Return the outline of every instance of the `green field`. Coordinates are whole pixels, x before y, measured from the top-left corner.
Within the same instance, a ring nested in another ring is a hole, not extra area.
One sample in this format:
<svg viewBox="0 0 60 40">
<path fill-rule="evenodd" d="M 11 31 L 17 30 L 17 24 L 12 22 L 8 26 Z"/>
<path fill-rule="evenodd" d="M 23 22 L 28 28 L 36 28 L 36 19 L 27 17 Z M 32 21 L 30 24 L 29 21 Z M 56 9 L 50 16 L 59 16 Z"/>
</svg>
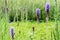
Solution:
<svg viewBox="0 0 60 40">
<path fill-rule="evenodd" d="M 15 34 L 14 34 L 14 40 L 55 40 L 55 38 L 58 38 L 58 36 L 57 36 L 58 34 L 55 33 L 56 30 L 55 30 L 55 25 L 54 25 L 55 23 L 54 22 L 50 22 L 48 23 L 48 26 L 46 26 L 46 22 L 41 22 L 41 23 L 38 23 L 35 21 L 35 22 L 29 22 L 29 21 L 28 22 L 12 22 L 12 23 L 9 23 L 9 25 L 4 32 L 2 32 L 3 34 L 1 34 L 0 40 L 7 40 L 8 39 L 8 40 L 11 40 L 12 39 L 10 34 L 10 27 L 12 27 L 13 26 L 14 27 L 14 32 Z M 34 35 L 32 29 L 33 26 L 35 29 L 34 29 Z M 58 25 L 59 28 L 60 30 L 60 26 Z M 55 36 L 54 36 L 54 33 L 55 33 Z M 4 33 L 4 32 L 6 32 Z M 2 37 L 2 36 L 4 36 Z M 60 35 L 59 35 L 60 36 Z M 59 37 L 60 38 L 60 37 Z"/>
<path fill-rule="evenodd" d="M 14 36 L 14 40 L 60 40 L 60 0 L 0 0 L 0 40 L 12 40 Z M 11 32 L 11 27 L 15 28 L 12 30 L 14 30 L 13 34 L 15 35 L 12 37 Z M 46 3 L 49 4 L 50 8 L 49 6 L 47 10 Z M 39 12 L 36 11 L 36 9 L 40 9 L 38 10 Z M 33 32 L 33 28 L 34 26 L 34 30 Z"/>
<path fill-rule="evenodd" d="M 49 22 L 49 26 L 46 26 L 46 23 L 42 22 L 43 23 L 30 22 L 20 22 L 18 26 L 18 23 L 11 23 L 11 26 L 14 26 L 15 30 L 15 40 L 19 39 L 20 40 L 51 40 L 51 32 L 55 31 L 54 30 L 54 23 L 53 22 Z M 33 25 L 35 29 L 34 30 L 34 36 L 33 34 L 32 29 Z M 52 36 L 53 36 L 52 39 L 55 39 L 53 37 L 54 37 L 52 32 Z M 20 34 L 19 32 L 20 30 Z M 53 25 L 52 26 L 52 24 L 53 24 Z"/>
</svg>

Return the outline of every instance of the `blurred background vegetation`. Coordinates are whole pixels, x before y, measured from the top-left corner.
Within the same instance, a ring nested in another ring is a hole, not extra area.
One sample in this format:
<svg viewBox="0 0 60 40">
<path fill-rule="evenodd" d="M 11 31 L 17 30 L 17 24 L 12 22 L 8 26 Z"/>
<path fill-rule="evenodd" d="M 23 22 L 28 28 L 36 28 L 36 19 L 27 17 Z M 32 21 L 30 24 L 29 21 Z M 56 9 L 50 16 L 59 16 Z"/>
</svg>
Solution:
<svg viewBox="0 0 60 40">
<path fill-rule="evenodd" d="M 60 0 L 7 0 L 7 5 L 5 6 L 5 1 L 4 0 L 0 0 L 0 15 L 1 13 L 0 17 L 1 16 L 5 15 L 5 8 L 6 6 L 7 12 L 8 17 L 9 15 L 9 21 L 18 21 L 16 20 L 20 21 L 23 20 L 21 21 L 26 20 L 36 20 L 36 8 L 40 8 L 41 11 L 40 16 L 40 20 L 41 20 L 45 21 L 46 17 L 45 4 L 46 2 L 50 2 L 50 9 L 49 16 L 49 20 L 54 20 L 54 17 L 58 16 L 56 15 L 60 16 L 60 15 L 57 14 L 60 14 Z"/>
</svg>

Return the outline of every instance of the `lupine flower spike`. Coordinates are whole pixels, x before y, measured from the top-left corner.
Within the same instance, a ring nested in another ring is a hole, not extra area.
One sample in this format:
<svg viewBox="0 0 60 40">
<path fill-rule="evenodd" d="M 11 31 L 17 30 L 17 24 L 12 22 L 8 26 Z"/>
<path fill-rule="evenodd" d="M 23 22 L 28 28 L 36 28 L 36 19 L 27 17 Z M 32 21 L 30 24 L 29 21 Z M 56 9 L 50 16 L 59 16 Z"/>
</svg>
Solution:
<svg viewBox="0 0 60 40">
<path fill-rule="evenodd" d="M 48 26 L 48 16 L 50 8 L 50 3 L 48 1 L 45 6 L 46 16 L 46 20 Z"/>
<path fill-rule="evenodd" d="M 14 28 L 12 27 L 10 28 L 10 32 L 12 39 L 13 40 L 14 40 Z"/>
<path fill-rule="evenodd" d="M 41 9 L 37 8 L 36 11 L 37 22 L 39 22 L 40 10 Z"/>
</svg>

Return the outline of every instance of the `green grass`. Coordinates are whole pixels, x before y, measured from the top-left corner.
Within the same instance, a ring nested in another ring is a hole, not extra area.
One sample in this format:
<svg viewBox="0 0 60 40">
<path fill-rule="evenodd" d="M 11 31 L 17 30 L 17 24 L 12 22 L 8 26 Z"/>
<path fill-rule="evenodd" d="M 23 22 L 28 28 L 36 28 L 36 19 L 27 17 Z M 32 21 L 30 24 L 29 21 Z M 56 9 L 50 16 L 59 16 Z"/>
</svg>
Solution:
<svg viewBox="0 0 60 40">
<path fill-rule="evenodd" d="M 22 40 L 31 40 L 31 38 L 34 40 L 51 40 L 51 32 L 55 31 L 54 30 L 54 22 L 49 22 L 49 24 L 50 25 L 46 26 L 46 23 L 42 22 L 43 23 L 30 22 L 19 22 L 19 24 L 15 22 L 11 22 L 13 23 L 10 23 L 10 27 L 13 26 L 15 31 L 15 40 L 19 40 L 17 39 Z M 32 27 L 34 26 L 35 29 L 34 34 L 33 36 Z M 20 34 L 19 32 L 20 30 Z M 52 35 L 53 35 L 53 34 L 52 33 Z M 54 39 L 54 38 L 53 37 L 53 39 Z"/>
<path fill-rule="evenodd" d="M 8 16 L 6 20 L 5 15 L 5 11 L 4 13 L 5 4 L 4 0 L 0 0 L 0 40 L 11 40 L 10 29 L 11 26 L 15 27 L 14 28 L 15 35 L 14 36 L 14 40 L 55 40 L 56 39 L 57 40 L 58 39 L 58 36 L 59 36 L 60 36 L 60 35 L 59 33 L 59 35 L 58 34 L 57 32 L 59 32 L 60 33 L 60 27 L 60 22 L 58 22 L 58 29 L 56 26 L 55 22 L 50 21 L 49 23 L 48 21 L 48 26 L 46 26 L 46 22 L 37 23 L 36 21 L 30 22 L 19 22 L 15 22 L 9 23 L 7 19 L 9 19 Z M 18 17 L 18 15 L 20 20 L 23 21 L 22 20 L 24 20 L 25 20 L 23 16 L 23 15 L 27 17 L 25 17 L 26 19 L 26 20 L 27 21 L 27 18 L 29 21 L 30 19 L 30 18 L 35 20 L 36 16 L 36 11 L 35 13 L 36 9 L 36 8 L 40 8 L 42 10 L 41 14 L 43 15 L 41 15 L 43 20 L 45 20 L 46 15 L 44 14 L 46 14 L 45 9 L 45 3 L 48 1 L 50 2 L 51 6 L 50 12 L 49 15 L 49 20 L 52 19 L 50 20 L 55 19 L 55 17 L 56 15 L 56 18 L 60 18 L 58 16 L 60 15 L 59 12 L 60 14 L 59 9 L 60 5 L 59 7 L 60 0 L 55 1 L 55 0 L 35 0 L 37 1 L 33 0 L 8 0 L 8 4 L 7 4 L 9 12 L 8 10 L 8 12 L 9 18 L 11 15 L 11 19 L 14 19 L 14 17 Z M 34 32 L 34 36 L 32 30 L 32 29 L 33 25 L 35 29 Z M 21 19 L 22 16 L 22 18 L 23 19 L 21 20 Z M 25 12 L 24 10 L 25 7 Z M 57 7 L 56 5 L 57 3 Z M 59 38 L 60 40 L 60 37 L 59 37 Z M 57 20 L 58 19 L 56 19 L 56 20 Z M 56 29 L 56 30 L 55 31 L 55 29 Z"/>
<path fill-rule="evenodd" d="M 11 40 L 10 29 L 11 26 L 15 27 L 14 28 L 15 35 L 14 36 L 14 40 L 54 40 L 56 36 L 57 39 L 58 36 L 56 32 L 54 37 L 55 26 L 55 22 L 51 21 L 48 22 L 48 26 L 46 26 L 46 22 L 42 22 L 38 23 L 35 21 L 31 22 L 27 21 L 29 22 L 14 22 L 8 23 L 6 19 L 4 17 L 2 20 L 1 18 L 0 25 L 0 30 L 1 28 L 0 33 L 0 40 Z M 36 28 L 34 30 L 34 36 L 33 34 L 32 27 Z M 60 22 L 58 25 L 58 29 L 60 32 L 59 28 L 60 30 L 60 24 L 59 26 Z M 60 36 L 60 35 L 59 34 L 59 36 Z"/>
</svg>

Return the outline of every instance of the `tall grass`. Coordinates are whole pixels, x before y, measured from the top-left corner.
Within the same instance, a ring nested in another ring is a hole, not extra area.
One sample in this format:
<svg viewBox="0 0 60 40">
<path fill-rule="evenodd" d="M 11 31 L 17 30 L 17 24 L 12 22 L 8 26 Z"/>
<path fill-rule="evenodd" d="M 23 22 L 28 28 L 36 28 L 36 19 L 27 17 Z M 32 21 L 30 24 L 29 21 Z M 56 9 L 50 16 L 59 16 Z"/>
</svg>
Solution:
<svg viewBox="0 0 60 40">
<path fill-rule="evenodd" d="M 8 17 L 5 13 L 4 7 L 5 8 L 4 4 L 4 0 L 0 0 L 0 40 L 6 40 L 10 37 L 8 36 L 9 34 L 9 30 L 8 32 L 9 28 L 8 25 L 9 27 L 8 18 Z M 6 16 L 7 16 L 7 17 L 6 18 Z"/>
<path fill-rule="evenodd" d="M 4 8 L 5 9 L 5 6 L 4 5 L 5 3 L 4 3 L 4 0 L 0 0 L 0 40 L 11 40 L 10 31 L 9 31 L 10 26 L 14 26 L 15 29 L 15 34 L 14 37 L 15 37 L 15 40 L 32 40 L 33 39 L 33 40 L 60 40 L 60 34 L 59 33 L 60 30 L 59 29 L 60 29 L 60 26 L 59 26 L 60 25 L 58 20 L 58 16 L 60 12 L 59 11 L 60 9 L 59 8 L 60 6 L 59 5 L 60 0 L 55 1 L 55 0 L 49 0 L 50 4 L 51 4 L 51 9 L 50 9 L 50 13 L 49 13 L 49 20 L 51 20 L 51 19 L 55 19 L 55 22 L 56 24 L 54 24 L 54 22 L 53 23 L 48 23 L 49 25 L 47 28 L 45 23 L 43 22 L 43 23 L 39 23 L 39 25 L 38 24 L 36 24 L 36 22 L 21 22 L 19 23 L 19 26 L 17 25 L 17 23 L 15 23 L 16 20 L 18 22 L 18 20 L 25 21 L 26 20 L 27 21 L 27 20 L 36 20 L 36 12 L 35 12 L 36 11 L 36 8 L 40 8 L 41 9 L 41 15 L 40 15 L 40 19 L 42 19 L 45 20 L 46 16 L 45 16 L 47 14 L 45 13 L 45 4 L 48 0 L 8 0 L 8 4 L 7 5 L 8 6 L 8 16 L 6 17 L 6 14 L 5 14 L 6 12 L 5 12 Z M 34 26 L 35 29 L 35 31 L 34 31 L 34 36 L 32 36 L 32 26 Z M 9 18 L 12 18 L 10 20 L 12 19 L 14 21 L 14 23 L 11 23 L 11 24 L 9 23 Z M 48 28 L 48 30 L 45 29 Z M 56 3 L 58 3 L 56 4 Z M 55 25 L 55 26 L 54 26 Z"/>
<path fill-rule="evenodd" d="M 26 1 L 25 0 L 8 0 L 9 17 L 14 20 L 35 20 L 36 19 L 36 14 L 35 14 L 36 12 L 35 12 L 36 8 L 40 8 L 41 9 L 41 15 L 40 15 L 40 19 L 45 20 L 45 18 L 46 16 L 45 16 L 46 14 L 45 14 L 45 4 L 46 2 L 50 2 L 51 5 L 50 13 L 49 13 L 50 15 L 49 15 L 49 18 L 51 20 L 54 19 L 54 16 L 52 15 L 56 13 L 56 11 L 53 11 L 54 9 L 56 9 L 56 6 L 55 6 L 55 0 L 49 0 L 49 1 L 47 0 L 44 1 L 44 0 L 26 0 Z M 57 10 L 59 10 L 58 8 Z M 59 2 L 59 0 L 58 1 Z M 52 13 L 54 13 L 52 14 Z"/>
</svg>

